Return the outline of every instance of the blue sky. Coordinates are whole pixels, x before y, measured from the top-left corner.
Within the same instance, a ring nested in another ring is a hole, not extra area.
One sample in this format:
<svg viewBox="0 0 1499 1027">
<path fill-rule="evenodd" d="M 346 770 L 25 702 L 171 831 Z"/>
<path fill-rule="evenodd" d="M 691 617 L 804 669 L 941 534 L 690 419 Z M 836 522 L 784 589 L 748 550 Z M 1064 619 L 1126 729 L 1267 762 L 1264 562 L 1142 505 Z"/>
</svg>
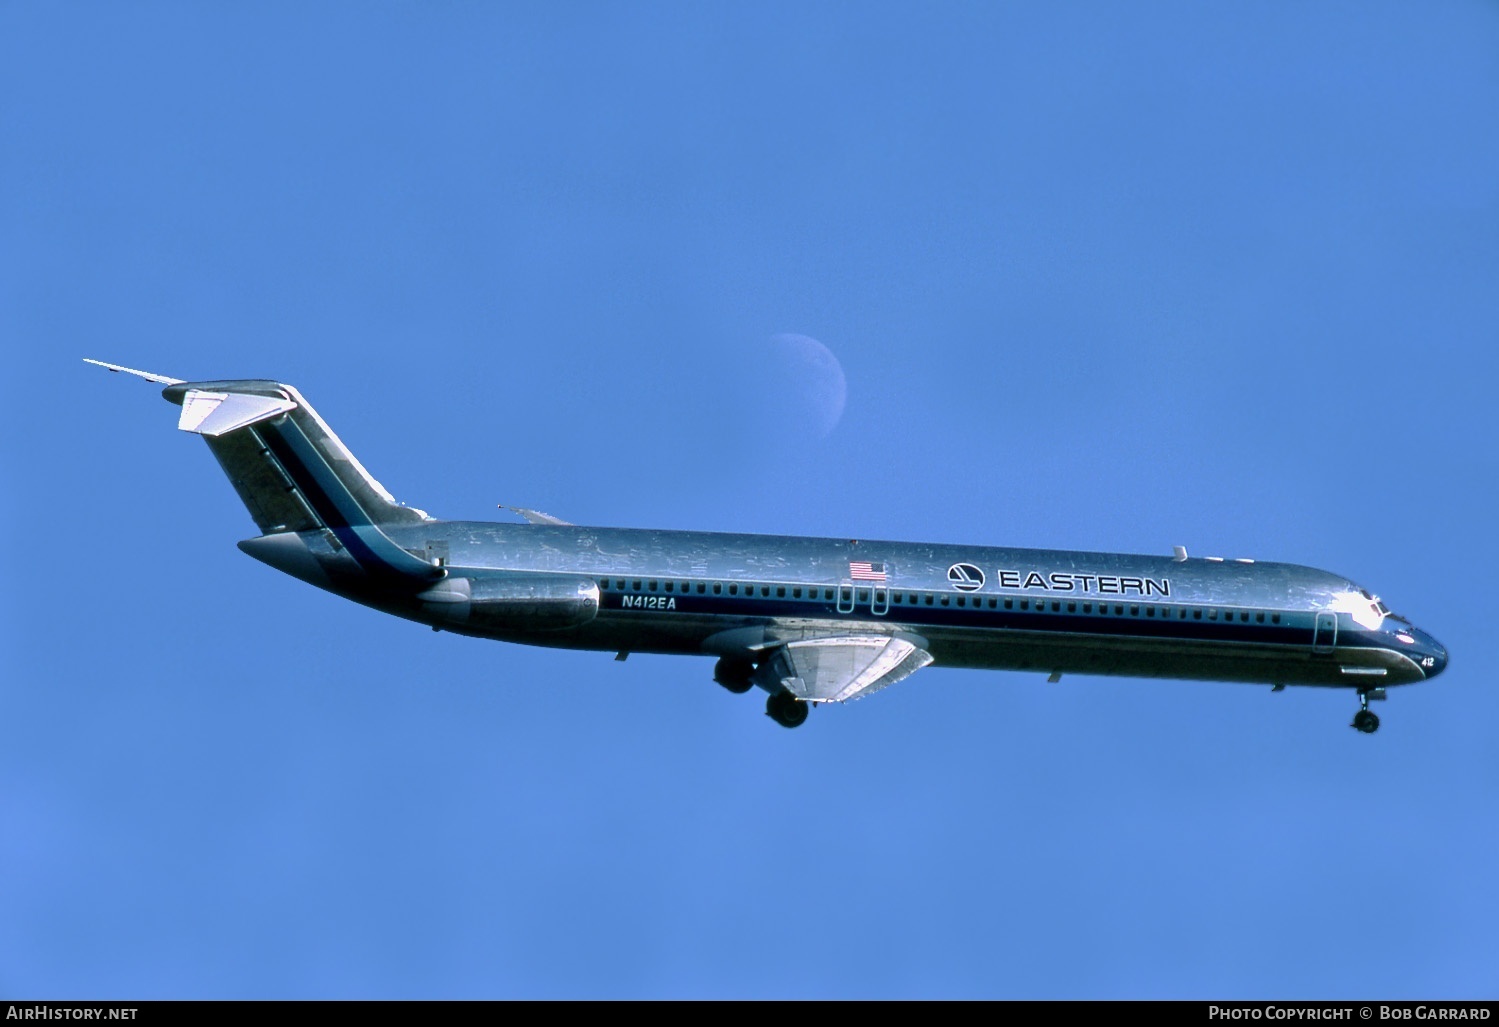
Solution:
<svg viewBox="0 0 1499 1027">
<path fill-rule="evenodd" d="M 0 324 L 12 385 L 3 413 L 5 573 L 0 699 L 0 995 L 11 997 L 1494 998 L 1499 992 L 1496 700 L 1492 670 L 1495 345 L 1499 332 L 1499 7 L 1479 3 L 1139 4 L 7 5 L 0 9 Z M 396 497 L 447 518 L 491 518 L 505 502 L 597 524 L 1247 556 L 1310 564 L 1353 576 L 1450 646 L 1454 664 L 1436 683 L 1393 692 L 1373 738 L 1346 727 L 1356 702 L 1341 692 L 930 669 L 867 701 L 819 711 L 792 733 L 712 683 L 710 660 L 546 651 L 432 634 L 281 577 L 233 548 L 255 529 L 212 459 L 150 387 L 81 364 L 87 355 L 185 378 L 271 376 L 296 384 Z M 843 363 L 848 407 L 825 439 L 756 416 L 781 402 L 772 336 L 821 339 Z"/>
</svg>

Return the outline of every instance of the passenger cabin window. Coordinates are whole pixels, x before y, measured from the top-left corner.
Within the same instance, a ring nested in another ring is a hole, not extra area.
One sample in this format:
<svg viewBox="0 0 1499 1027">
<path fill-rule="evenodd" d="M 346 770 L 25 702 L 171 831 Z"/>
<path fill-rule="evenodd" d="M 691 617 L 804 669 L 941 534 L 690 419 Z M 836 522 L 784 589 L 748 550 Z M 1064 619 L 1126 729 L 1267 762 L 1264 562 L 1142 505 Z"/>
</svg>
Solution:
<svg viewBox="0 0 1499 1027">
<path fill-rule="evenodd" d="M 670 581 L 666 581 L 664 587 L 665 591 L 670 592 L 674 591 L 674 583 Z"/>
<path fill-rule="evenodd" d="M 729 584 L 729 594 L 732 596 L 738 596 L 738 585 L 733 583 Z"/>
<path fill-rule="evenodd" d="M 632 583 L 633 590 L 637 591 L 641 590 L 642 586 L 642 582 L 639 580 L 634 580 Z"/>
<path fill-rule="evenodd" d="M 1278 613 L 1273 613 L 1271 616 L 1272 623 L 1277 624 L 1281 623 L 1281 615 Z"/>
<path fill-rule="evenodd" d="M 776 593 L 778 598 L 784 598 L 786 595 L 786 588 L 783 586 L 777 586 Z"/>
</svg>

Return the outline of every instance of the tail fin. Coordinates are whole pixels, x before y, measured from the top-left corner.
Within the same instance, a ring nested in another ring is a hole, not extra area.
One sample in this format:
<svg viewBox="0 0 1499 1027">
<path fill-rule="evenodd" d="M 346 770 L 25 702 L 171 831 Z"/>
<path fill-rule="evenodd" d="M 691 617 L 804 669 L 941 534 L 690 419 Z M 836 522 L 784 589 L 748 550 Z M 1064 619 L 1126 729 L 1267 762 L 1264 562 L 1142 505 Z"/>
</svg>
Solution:
<svg viewBox="0 0 1499 1027">
<path fill-rule="evenodd" d="M 400 505 L 366 470 L 295 388 L 272 380 L 235 380 L 188 382 L 94 361 L 111 370 L 125 371 L 166 385 L 162 396 L 182 407 L 178 428 L 203 436 L 263 535 L 328 528 L 368 572 L 428 580 L 444 572 L 394 543 L 379 527 L 431 520 L 423 511 Z"/>
</svg>

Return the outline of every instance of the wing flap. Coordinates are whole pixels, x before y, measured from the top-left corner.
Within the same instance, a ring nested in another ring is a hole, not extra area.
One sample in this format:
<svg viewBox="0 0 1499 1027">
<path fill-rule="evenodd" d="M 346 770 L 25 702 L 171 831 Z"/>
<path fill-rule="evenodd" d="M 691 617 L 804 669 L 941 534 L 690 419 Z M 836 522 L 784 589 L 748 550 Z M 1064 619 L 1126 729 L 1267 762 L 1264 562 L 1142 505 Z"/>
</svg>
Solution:
<svg viewBox="0 0 1499 1027">
<path fill-rule="evenodd" d="M 806 702 L 841 702 L 864 697 L 900 681 L 932 662 L 932 655 L 904 638 L 885 636 L 849 636 L 807 639 L 782 645 L 757 671 L 757 683 L 772 691 L 783 689 Z"/>
</svg>

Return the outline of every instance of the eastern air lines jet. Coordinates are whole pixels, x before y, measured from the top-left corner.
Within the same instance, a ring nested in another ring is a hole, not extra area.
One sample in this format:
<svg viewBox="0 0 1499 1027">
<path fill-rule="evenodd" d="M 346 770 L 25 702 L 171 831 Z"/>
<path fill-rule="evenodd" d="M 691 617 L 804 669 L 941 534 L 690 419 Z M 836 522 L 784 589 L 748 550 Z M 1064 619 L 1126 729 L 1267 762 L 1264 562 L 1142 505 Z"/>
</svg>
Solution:
<svg viewBox="0 0 1499 1027">
<path fill-rule="evenodd" d="M 863 698 L 929 665 L 1066 673 L 1099 674 L 1353 688 L 1361 701 L 1351 726 L 1371 734 L 1380 724 L 1367 702 L 1385 697 L 1385 687 L 1427 681 L 1447 667 L 1446 648 L 1358 585 L 1334 573 L 1287 564 L 1189 557 L 1182 547 L 1172 557 L 578 526 L 518 507 L 525 524 L 440 520 L 398 503 L 363 467 L 295 388 L 269 380 L 184 381 L 89 360 L 164 385 L 163 396 L 181 408 L 178 428 L 203 436 L 262 533 L 238 548 L 272 567 L 353 601 L 445 631 L 515 642 L 588 650 L 716 655 L 715 680 L 732 693 L 763 689 L 767 715 L 786 728 L 803 724 L 813 704 Z"/>
</svg>

